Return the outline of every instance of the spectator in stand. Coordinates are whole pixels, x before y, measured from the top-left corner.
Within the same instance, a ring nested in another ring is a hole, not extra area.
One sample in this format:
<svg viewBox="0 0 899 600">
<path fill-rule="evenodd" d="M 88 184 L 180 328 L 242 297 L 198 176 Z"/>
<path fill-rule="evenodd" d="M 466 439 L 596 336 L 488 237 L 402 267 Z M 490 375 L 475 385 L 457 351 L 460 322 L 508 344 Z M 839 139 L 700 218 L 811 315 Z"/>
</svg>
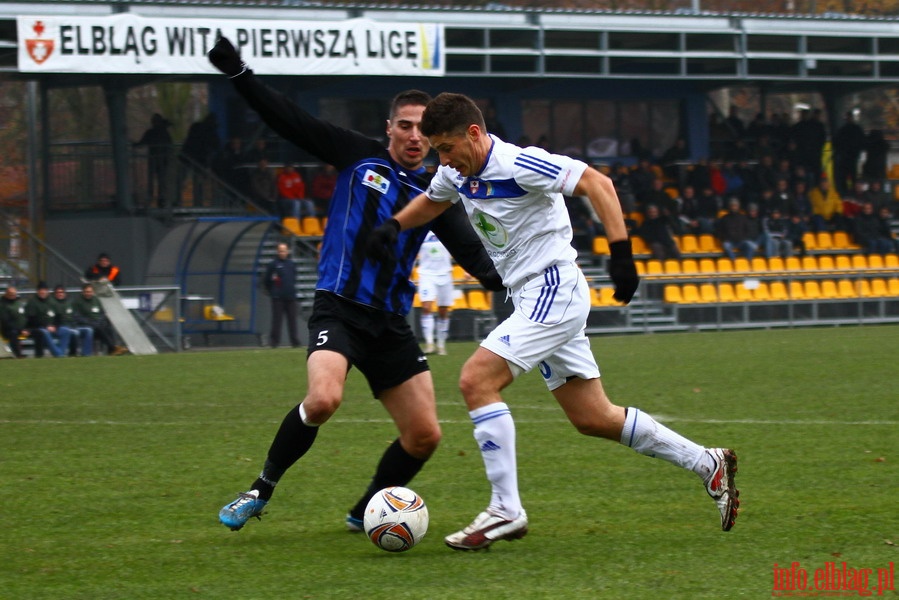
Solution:
<svg viewBox="0 0 899 600">
<path fill-rule="evenodd" d="M 865 147 L 865 132 L 856 121 L 852 111 L 847 111 L 844 116 L 844 122 L 836 131 L 833 138 L 833 166 L 835 186 L 840 194 L 845 195 L 854 187 L 858 178 L 858 165 L 861 154 Z"/>
<path fill-rule="evenodd" d="M 701 233 L 702 226 L 698 218 L 699 204 L 699 200 L 696 195 L 695 188 L 690 185 L 685 185 L 682 189 L 677 201 L 680 208 L 679 219 L 680 223 L 677 229 L 681 234 L 697 234 Z"/>
<path fill-rule="evenodd" d="M 63 285 L 55 285 L 51 301 L 56 317 L 56 324 L 58 329 L 68 329 L 70 342 L 67 348 L 62 348 L 63 352 L 68 352 L 69 356 L 76 356 L 80 347 L 81 356 L 91 356 L 93 352 L 93 329 L 89 326 L 77 324 L 73 308 Z"/>
<path fill-rule="evenodd" d="M 686 139 L 680 135 L 675 141 L 673 145 L 664 152 L 660 160 L 663 171 L 666 177 L 675 181 L 679 181 L 680 177 L 680 171 L 682 164 L 690 159 Z"/>
<path fill-rule="evenodd" d="M 723 204 L 722 198 L 716 194 L 712 188 L 707 186 L 701 189 L 698 199 L 698 203 L 697 218 L 700 224 L 700 233 L 714 233 L 715 222 L 721 212 Z"/>
<path fill-rule="evenodd" d="M 762 224 L 762 244 L 766 258 L 779 257 L 785 258 L 792 256 L 794 251 L 794 241 L 791 237 L 791 220 L 783 215 L 782 210 L 778 207 L 774 207 L 768 217 L 763 217 Z"/>
<path fill-rule="evenodd" d="M 239 136 L 231 136 L 227 142 L 221 152 L 213 163 L 215 172 L 219 178 L 227 184 L 234 192 L 241 193 L 245 193 L 247 186 L 245 182 L 245 175 L 242 171 L 241 167 L 246 162 L 244 153 L 243 142 Z"/>
<path fill-rule="evenodd" d="M 884 190 L 883 180 L 879 179 L 873 179 L 868 182 L 868 186 L 863 198 L 865 200 L 871 201 L 875 208 L 876 212 L 880 213 L 882 208 L 887 208 L 892 213 L 894 213 L 893 207 L 895 203 L 890 194 Z"/>
<path fill-rule="evenodd" d="M 779 153 L 783 153 L 788 144 L 790 136 L 790 119 L 788 113 L 771 113 L 771 131 L 772 144 L 778 148 Z"/>
<path fill-rule="evenodd" d="M 818 183 L 816 181 L 805 167 L 806 166 L 800 164 L 794 166 L 791 181 L 794 186 L 799 181 L 804 181 L 807 191 L 811 190 Z"/>
<path fill-rule="evenodd" d="M 883 131 L 878 129 L 872 129 L 867 136 L 865 145 L 866 159 L 862 168 L 862 174 L 867 179 L 886 179 L 887 175 L 887 163 L 890 146 L 889 142 L 884 138 Z"/>
<path fill-rule="evenodd" d="M 18 295 L 18 289 L 10 284 L 5 290 L 3 295 L 0 299 L 0 334 L 5 340 L 13 354 L 17 358 L 23 358 L 19 336 L 26 336 L 30 335 L 27 329 L 26 301 Z"/>
<path fill-rule="evenodd" d="M 619 162 L 613 164 L 611 169 L 602 165 L 597 164 L 592 166 L 597 170 L 609 176 L 613 181 L 618 194 L 622 210 L 625 215 L 635 211 L 637 203 L 631 183 L 630 176 L 631 173 L 627 166 Z M 519 143 L 519 147 L 526 147 Z"/>
<path fill-rule="evenodd" d="M 104 252 L 99 254 L 95 264 L 91 266 L 85 271 L 84 278 L 89 281 L 107 281 L 116 286 L 121 283 L 121 270 L 116 266 L 112 264 L 110 256 Z"/>
<path fill-rule="evenodd" d="M 258 164 L 259 160 L 264 158 L 270 160 L 271 156 L 269 151 L 267 142 L 264 137 L 257 137 L 254 141 L 252 147 L 245 152 L 243 159 L 244 163 L 249 163 Z"/>
<path fill-rule="evenodd" d="M 292 217 L 299 219 L 304 216 L 315 216 L 315 207 L 311 200 L 307 199 L 305 183 L 296 168 L 296 164 L 287 164 L 277 177 L 278 197 L 278 203 L 281 218 Z"/>
<path fill-rule="evenodd" d="M 808 231 L 811 227 L 812 207 L 808 194 L 807 185 L 804 180 L 799 180 L 793 183 L 792 194 L 792 202 L 786 212 L 792 217 L 799 218 L 803 224 L 804 231 Z"/>
<path fill-rule="evenodd" d="M 652 183 L 657 177 L 651 162 L 648 158 L 642 158 L 639 162 L 636 168 L 630 174 L 629 178 L 631 191 L 638 204 L 642 203 L 642 199 L 652 188 Z"/>
<path fill-rule="evenodd" d="M 73 318 L 77 327 L 86 326 L 92 328 L 94 339 L 100 342 L 106 349 L 109 355 L 120 355 L 128 353 L 128 349 L 116 343 L 115 333 L 109 320 L 98 298 L 96 298 L 93 283 L 84 283 L 81 294 L 72 300 Z"/>
<path fill-rule="evenodd" d="M 726 256 L 732 260 L 736 258 L 738 252 L 751 261 L 758 248 L 757 241 L 759 235 L 758 227 L 754 226 L 751 219 L 741 211 L 741 204 L 739 198 L 731 197 L 728 201 L 728 212 L 715 221 L 715 228 L 716 236 L 720 242 Z"/>
<path fill-rule="evenodd" d="M 205 205 L 206 179 L 214 157 L 220 145 L 216 115 L 210 112 L 205 118 L 193 123 L 189 128 L 182 145 L 179 160 L 178 188 L 173 205 L 178 206 L 182 204 L 181 200 L 184 184 L 189 175 L 192 181 L 192 200 L 194 206 Z"/>
<path fill-rule="evenodd" d="M 770 215 L 775 208 L 779 210 L 783 216 L 787 215 L 794 203 L 793 195 L 790 189 L 790 182 L 786 179 L 778 179 L 775 188 L 770 197 L 767 198 L 763 208 L 763 214 Z"/>
<path fill-rule="evenodd" d="M 50 354 L 56 358 L 65 357 L 68 351 L 71 332 L 69 328 L 59 328 L 56 324 L 57 320 L 48 285 L 44 282 L 38 282 L 35 295 L 27 301 L 25 310 L 27 321 L 26 325 L 34 342 L 35 358 L 43 358 L 45 350 L 49 350 Z"/>
<path fill-rule="evenodd" d="M 746 127 L 746 136 L 756 149 L 770 142 L 766 139 L 770 137 L 770 125 L 765 119 L 764 113 L 758 112 Z"/>
<path fill-rule="evenodd" d="M 708 159 L 706 158 L 700 158 L 688 171 L 686 177 L 686 182 L 693 186 L 696 190 L 702 190 L 706 188 L 712 188 L 711 172 Z"/>
<path fill-rule="evenodd" d="M 653 259 L 661 260 L 670 259 L 680 259 L 680 252 L 669 228 L 669 223 L 661 214 L 658 206 L 654 204 L 648 204 L 645 209 L 645 215 L 642 224 L 636 229 L 635 234 L 640 236 L 649 247 Z"/>
<path fill-rule="evenodd" d="M 861 210 L 863 200 L 864 202 L 867 185 L 864 180 L 860 179 L 854 182 L 851 190 L 841 195 L 843 216 L 848 219 L 855 217 Z"/>
<path fill-rule="evenodd" d="M 869 201 L 862 202 L 860 213 L 852 221 L 855 242 L 861 246 L 866 254 L 884 254 L 896 252 L 896 244 L 892 234 L 887 210 L 886 217 L 875 213 L 873 204 Z"/>
<path fill-rule="evenodd" d="M 755 172 L 757 183 L 757 189 L 761 192 L 767 189 L 776 189 L 777 182 L 780 177 L 774 162 L 774 158 L 771 154 L 761 157 L 756 167 Z"/>
<path fill-rule="evenodd" d="M 593 213 L 587 202 L 583 197 L 577 196 L 565 196 L 564 198 L 572 229 L 572 245 L 580 252 L 591 252 L 594 238 L 600 235 L 601 230 L 598 221 L 594 219 Z"/>
<path fill-rule="evenodd" d="M 335 167 L 329 164 L 324 164 L 318 169 L 311 182 L 311 197 L 319 216 L 326 216 L 328 211 L 328 206 L 336 186 L 338 173 Z"/>
<path fill-rule="evenodd" d="M 776 158 L 775 175 L 777 179 L 783 179 L 791 183 L 793 176 L 792 166 L 788 158 L 781 157 Z"/>
<path fill-rule="evenodd" d="M 793 251 L 799 253 L 799 256 L 805 256 L 807 251 L 804 239 L 804 235 L 809 229 L 808 220 L 803 218 L 799 213 L 791 213 L 789 217 L 789 224 L 787 236 L 792 245 Z"/>
<path fill-rule="evenodd" d="M 816 232 L 824 231 L 845 230 L 845 226 L 842 215 L 843 210 L 841 197 L 831 185 L 826 176 L 821 178 L 817 186 L 811 190 L 808 195 L 812 208 L 811 229 Z"/>
<path fill-rule="evenodd" d="M 740 117 L 738 107 L 735 105 L 730 105 L 728 116 L 725 120 L 725 124 L 730 134 L 730 138 L 732 142 L 740 141 L 741 142 L 745 142 L 746 134 L 746 127 L 743 121 Z"/>
<path fill-rule="evenodd" d="M 721 169 L 721 174 L 725 182 L 725 191 L 719 195 L 724 195 L 729 196 L 734 195 L 739 197 L 743 194 L 744 182 L 743 177 L 740 171 L 738 170 L 735 162 L 731 160 L 725 160 Z"/>
<path fill-rule="evenodd" d="M 828 137 L 825 125 L 822 121 L 822 111 L 818 107 L 810 111 L 803 111 L 806 115 L 795 135 L 801 162 L 816 180 L 821 177 L 821 166 L 823 149 Z"/>
<path fill-rule="evenodd" d="M 778 160 L 788 160 L 794 171 L 801 167 L 807 175 L 807 171 L 805 171 L 805 167 L 802 163 L 798 145 L 795 139 L 789 137 L 785 145 L 781 149 L 778 155 Z M 808 176 L 810 180 L 812 178 Z"/>
<path fill-rule="evenodd" d="M 263 157 L 258 160 L 256 167 L 251 174 L 250 189 L 250 196 L 254 203 L 267 212 L 273 214 L 278 212 L 278 187 L 276 175 L 269 165 L 268 158 Z"/>
<path fill-rule="evenodd" d="M 156 199 L 157 207 L 163 207 L 167 199 L 171 197 L 169 193 L 169 171 L 173 150 L 173 141 L 168 129 L 172 124 L 159 113 L 154 113 L 151 118 L 151 125 L 133 146 L 147 146 L 147 199 L 149 203 Z"/>
</svg>

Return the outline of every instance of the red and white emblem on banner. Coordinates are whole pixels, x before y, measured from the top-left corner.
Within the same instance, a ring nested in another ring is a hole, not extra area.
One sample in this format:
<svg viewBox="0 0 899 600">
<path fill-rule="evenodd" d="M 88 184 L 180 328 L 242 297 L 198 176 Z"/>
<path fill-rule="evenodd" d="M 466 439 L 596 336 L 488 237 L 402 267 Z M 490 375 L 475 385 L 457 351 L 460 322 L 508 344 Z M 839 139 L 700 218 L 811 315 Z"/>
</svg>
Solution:
<svg viewBox="0 0 899 600">
<path fill-rule="evenodd" d="M 36 21 L 32 28 L 38 37 L 37 39 L 26 39 L 25 42 L 26 49 L 30 57 L 38 64 L 45 62 L 51 55 L 54 49 L 54 39 L 40 39 L 44 30 L 44 26 L 42 21 Z"/>
<path fill-rule="evenodd" d="M 477 194 L 477 192 L 479 188 L 479 184 L 480 184 L 479 180 L 470 180 L 469 184 L 470 192 L 473 195 Z"/>
</svg>

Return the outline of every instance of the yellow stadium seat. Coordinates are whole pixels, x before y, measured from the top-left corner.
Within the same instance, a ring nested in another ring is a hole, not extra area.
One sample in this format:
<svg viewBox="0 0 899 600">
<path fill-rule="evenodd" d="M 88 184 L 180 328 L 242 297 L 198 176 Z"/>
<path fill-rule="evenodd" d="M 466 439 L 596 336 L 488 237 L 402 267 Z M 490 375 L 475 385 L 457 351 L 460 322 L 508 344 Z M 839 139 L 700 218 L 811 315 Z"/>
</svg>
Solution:
<svg viewBox="0 0 899 600">
<path fill-rule="evenodd" d="M 718 285 L 718 296 L 720 302 L 734 302 L 736 299 L 736 295 L 734 289 L 733 284 L 725 282 Z"/>
<path fill-rule="evenodd" d="M 868 279 L 859 279 L 854 282 L 854 288 L 857 296 L 865 298 L 872 297 L 873 295 L 871 284 Z"/>
<path fill-rule="evenodd" d="M 748 273 L 751 269 L 751 264 L 749 260 L 742 257 L 737 257 L 733 262 L 733 268 L 734 272 L 741 273 Z"/>
<path fill-rule="evenodd" d="M 308 236 L 319 236 L 323 235 L 323 231 L 320 220 L 316 217 L 310 216 L 302 217 L 301 224 L 303 233 Z"/>
<path fill-rule="evenodd" d="M 615 300 L 613 296 L 615 291 L 613 287 L 604 287 L 599 289 L 599 301 L 601 306 L 620 306 L 623 304 Z"/>
<path fill-rule="evenodd" d="M 646 274 L 646 269 L 644 261 L 638 260 L 636 262 L 635 260 L 635 265 L 637 272 L 640 276 L 642 276 Z"/>
<path fill-rule="evenodd" d="M 699 247 L 697 237 L 692 234 L 685 234 L 680 237 L 680 250 L 682 254 L 694 254 L 699 252 Z"/>
<path fill-rule="evenodd" d="M 804 293 L 806 299 L 818 299 L 822 298 L 822 292 L 820 284 L 817 280 L 806 280 L 804 283 Z"/>
<path fill-rule="evenodd" d="M 850 270 L 852 267 L 850 257 L 846 255 L 840 254 L 835 257 L 835 268 L 838 270 L 844 270 L 842 271 Z"/>
<path fill-rule="evenodd" d="M 802 240 L 805 246 L 806 251 L 814 250 L 817 249 L 816 241 L 816 237 L 815 233 L 811 232 L 807 232 L 803 235 Z"/>
<path fill-rule="evenodd" d="M 784 266 L 785 270 L 790 271 L 798 271 L 802 269 L 802 265 L 799 257 L 792 256 L 784 259 Z"/>
<path fill-rule="evenodd" d="M 491 310 L 490 299 L 483 289 L 473 289 L 468 291 L 467 296 L 467 300 L 470 310 L 480 310 L 487 311 Z"/>
<path fill-rule="evenodd" d="M 698 262 L 694 259 L 684 259 L 681 263 L 681 269 L 682 273 L 687 274 L 699 273 Z"/>
<path fill-rule="evenodd" d="M 214 321 L 234 321 L 236 317 L 226 314 L 222 307 L 215 305 L 206 305 L 203 309 L 203 315 L 205 320 Z"/>
<path fill-rule="evenodd" d="M 882 297 L 889 296 L 889 292 L 886 280 L 881 278 L 877 278 L 870 281 L 870 288 L 869 292 L 871 297 Z"/>
<path fill-rule="evenodd" d="M 891 297 L 899 297 L 899 278 L 890 278 L 887 282 L 888 295 Z"/>
<path fill-rule="evenodd" d="M 652 276 L 655 275 L 663 275 L 663 268 L 661 260 L 651 259 L 646 262 L 646 275 Z"/>
<path fill-rule="evenodd" d="M 293 217 L 285 217 L 281 223 L 282 227 L 289 233 L 296 236 L 304 235 L 299 220 Z"/>
<path fill-rule="evenodd" d="M 419 280 L 418 265 L 414 265 L 410 277 L 410 281 L 416 282 Z"/>
<path fill-rule="evenodd" d="M 899 179 L 899 163 L 890 166 L 888 174 L 888 179 Z"/>
<path fill-rule="evenodd" d="M 705 258 L 699 260 L 699 272 L 706 274 L 712 274 L 716 273 L 716 266 L 714 260 L 709 258 Z"/>
<path fill-rule="evenodd" d="M 789 281 L 789 295 L 791 299 L 797 300 L 801 300 L 805 299 L 805 294 L 802 282 L 800 281 Z"/>
<path fill-rule="evenodd" d="M 895 254 L 887 254 L 884 258 L 884 266 L 887 268 L 894 269 L 899 268 L 899 255 Z"/>
<path fill-rule="evenodd" d="M 769 286 L 770 296 L 771 300 L 777 301 L 781 301 L 788 300 L 789 296 L 786 285 L 781 281 L 772 281 Z"/>
<path fill-rule="evenodd" d="M 821 297 L 824 299 L 832 299 L 839 298 L 839 294 L 836 282 L 830 279 L 826 279 L 821 281 Z"/>
<path fill-rule="evenodd" d="M 853 282 L 847 279 L 840 279 L 837 283 L 837 295 L 841 298 L 854 298 L 859 296 L 859 292 Z"/>
<path fill-rule="evenodd" d="M 682 287 L 681 291 L 682 303 L 700 303 L 700 296 L 698 287 L 694 284 L 687 284 Z"/>
<path fill-rule="evenodd" d="M 593 243 L 593 253 L 597 255 L 608 255 L 610 252 L 608 240 L 606 237 L 599 236 L 594 238 Z"/>
<path fill-rule="evenodd" d="M 822 250 L 830 250 L 834 248 L 833 237 L 831 233 L 826 231 L 821 231 L 816 234 L 816 248 Z"/>
<path fill-rule="evenodd" d="M 463 293 L 459 293 L 455 300 L 453 306 L 450 308 L 453 310 L 461 310 L 469 308 L 466 295 Z"/>
<path fill-rule="evenodd" d="M 730 258 L 724 257 L 716 259 L 715 264 L 716 272 L 720 274 L 725 274 L 734 272 L 734 265 Z"/>
<path fill-rule="evenodd" d="M 681 262 L 676 259 L 666 259 L 663 263 L 663 270 L 666 275 L 677 275 L 681 273 Z"/>
<path fill-rule="evenodd" d="M 649 254 L 650 252 L 645 242 L 641 237 L 637 236 L 631 236 L 632 250 L 633 254 Z"/>
<path fill-rule="evenodd" d="M 747 288 L 743 282 L 740 282 L 734 285 L 735 296 L 737 301 L 742 302 L 750 301 L 754 300 L 753 292 Z"/>
<path fill-rule="evenodd" d="M 809 270 L 813 271 L 818 269 L 818 262 L 815 256 L 807 255 L 801 258 L 801 266 L 802 270 Z"/>
<path fill-rule="evenodd" d="M 750 263 L 750 268 L 748 269 L 752 272 L 766 272 L 768 269 L 768 260 L 763 257 L 754 257 Z"/>
<path fill-rule="evenodd" d="M 700 298 L 703 303 L 713 303 L 718 302 L 718 295 L 717 290 L 714 284 L 709 283 L 705 283 L 700 285 Z"/>
<path fill-rule="evenodd" d="M 837 231 L 833 233 L 833 247 L 836 249 L 846 250 L 851 249 L 857 249 L 860 247 L 852 241 L 848 233 L 844 231 Z"/>
<path fill-rule="evenodd" d="M 835 263 L 833 257 L 830 255 L 822 255 L 818 257 L 818 270 L 835 270 Z"/>
<path fill-rule="evenodd" d="M 634 211 L 627 214 L 627 218 L 633 220 L 638 226 L 642 225 L 644 218 L 644 214 L 638 211 Z"/>
<path fill-rule="evenodd" d="M 884 261 L 882 255 L 873 254 L 868 256 L 868 267 L 872 269 L 884 268 Z"/>
<path fill-rule="evenodd" d="M 716 238 L 711 234 L 700 234 L 698 240 L 700 251 L 705 253 L 716 252 L 720 252 L 721 248 Z"/>
<path fill-rule="evenodd" d="M 765 282 L 759 282 L 758 286 L 753 290 L 753 298 L 757 301 L 767 301 L 772 299 L 771 296 L 768 284 Z"/>
<path fill-rule="evenodd" d="M 456 283 L 464 281 L 467 277 L 467 274 L 463 268 L 459 265 L 453 265 L 452 273 L 453 279 Z"/>
<path fill-rule="evenodd" d="M 680 286 L 674 284 L 664 285 L 664 301 L 670 303 L 678 303 L 682 302 L 681 290 Z"/>
<path fill-rule="evenodd" d="M 773 257 L 768 259 L 768 271 L 773 272 L 781 272 L 785 270 L 784 258 L 778 257 Z"/>
<path fill-rule="evenodd" d="M 421 306 L 421 302 L 420 295 L 416 292 L 413 297 L 413 301 L 412 306 L 415 308 L 420 308 Z"/>
</svg>

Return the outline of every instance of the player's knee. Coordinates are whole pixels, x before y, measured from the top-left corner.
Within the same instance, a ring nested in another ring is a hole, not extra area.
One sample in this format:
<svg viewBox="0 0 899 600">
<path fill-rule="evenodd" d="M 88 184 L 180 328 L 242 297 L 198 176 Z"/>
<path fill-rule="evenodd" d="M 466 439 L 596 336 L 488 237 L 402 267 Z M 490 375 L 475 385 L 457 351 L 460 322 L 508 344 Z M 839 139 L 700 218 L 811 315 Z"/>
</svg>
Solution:
<svg viewBox="0 0 899 600">
<path fill-rule="evenodd" d="M 319 425 L 324 423 L 335 413 L 341 402 L 341 397 L 337 395 L 323 394 L 310 394 L 303 400 L 303 407 L 306 417 L 307 423 Z"/>
<path fill-rule="evenodd" d="M 403 436 L 403 446 L 410 455 L 420 459 L 428 459 L 434 452 L 437 448 L 442 438 L 442 432 L 439 426 L 435 424 L 433 427 L 418 429 L 406 436 Z"/>
</svg>

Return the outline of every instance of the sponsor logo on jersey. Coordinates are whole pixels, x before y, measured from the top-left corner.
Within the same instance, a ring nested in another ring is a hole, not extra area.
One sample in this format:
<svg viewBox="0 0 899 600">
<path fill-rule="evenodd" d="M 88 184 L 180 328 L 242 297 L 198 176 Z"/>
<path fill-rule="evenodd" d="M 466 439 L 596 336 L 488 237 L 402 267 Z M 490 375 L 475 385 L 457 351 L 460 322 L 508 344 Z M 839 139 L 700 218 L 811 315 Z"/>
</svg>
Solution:
<svg viewBox="0 0 899 600">
<path fill-rule="evenodd" d="M 367 169 L 363 176 L 362 184 L 383 194 L 387 193 L 390 186 L 390 181 L 381 175 L 370 169 Z"/>
<path fill-rule="evenodd" d="M 497 248 L 503 248 L 508 242 L 508 235 L 506 231 L 498 220 L 490 215 L 482 212 L 476 212 L 474 215 L 474 227 L 490 244 Z"/>
</svg>

